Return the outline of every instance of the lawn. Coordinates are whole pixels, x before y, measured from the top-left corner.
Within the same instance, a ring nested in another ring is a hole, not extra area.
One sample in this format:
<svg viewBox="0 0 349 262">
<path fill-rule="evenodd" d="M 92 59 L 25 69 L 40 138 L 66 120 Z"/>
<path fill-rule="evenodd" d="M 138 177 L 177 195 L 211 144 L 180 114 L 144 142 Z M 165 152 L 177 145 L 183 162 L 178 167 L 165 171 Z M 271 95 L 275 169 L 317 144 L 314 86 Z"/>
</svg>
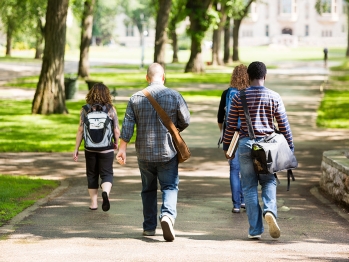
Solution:
<svg viewBox="0 0 349 262">
<path fill-rule="evenodd" d="M 349 90 L 344 91 L 342 90 L 325 90 L 324 96 L 319 107 L 318 111 L 317 124 L 319 127 L 332 128 L 349 128 Z"/>
<path fill-rule="evenodd" d="M 0 226 L 4 225 L 8 221 L 14 217 L 28 207 L 34 204 L 37 200 L 46 197 L 54 189 L 60 185 L 58 181 L 49 180 L 45 180 L 33 177 L 19 176 L 4 175 L 0 174 Z"/>
<path fill-rule="evenodd" d="M 75 145 L 75 138 L 79 122 L 79 114 L 84 101 L 66 101 L 69 114 L 61 115 L 31 115 L 31 101 L 27 100 L 0 100 L 1 105 L 0 110 L 0 152 L 73 152 Z M 120 127 L 122 122 L 126 108 L 126 103 L 118 103 L 116 107 L 118 114 Z M 80 149 L 83 150 L 83 142 Z"/>
</svg>

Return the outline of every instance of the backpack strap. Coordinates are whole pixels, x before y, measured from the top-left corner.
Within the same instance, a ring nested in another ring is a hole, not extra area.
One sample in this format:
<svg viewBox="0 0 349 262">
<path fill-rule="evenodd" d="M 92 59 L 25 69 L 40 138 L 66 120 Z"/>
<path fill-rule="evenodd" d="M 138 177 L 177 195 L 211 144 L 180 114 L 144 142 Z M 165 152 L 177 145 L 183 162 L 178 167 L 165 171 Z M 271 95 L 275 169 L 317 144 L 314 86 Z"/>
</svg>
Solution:
<svg viewBox="0 0 349 262">
<path fill-rule="evenodd" d="M 255 136 L 251 120 L 247 104 L 246 95 L 246 94 L 244 90 L 240 90 L 240 97 L 243 107 L 245 116 L 248 129 L 249 136 L 251 140 L 256 138 L 255 137 Z"/>
</svg>

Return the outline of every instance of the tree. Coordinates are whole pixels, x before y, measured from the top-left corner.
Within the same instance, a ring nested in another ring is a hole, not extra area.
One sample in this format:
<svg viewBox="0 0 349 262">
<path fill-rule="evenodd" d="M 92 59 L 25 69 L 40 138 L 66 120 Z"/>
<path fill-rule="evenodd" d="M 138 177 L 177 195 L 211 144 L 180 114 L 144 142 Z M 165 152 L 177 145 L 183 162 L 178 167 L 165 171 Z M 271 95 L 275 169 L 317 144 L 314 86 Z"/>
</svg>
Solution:
<svg viewBox="0 0 349 262">
<path fill-rule="evenodd" d="M 89 49 L 91 42 L 92 37 L 93 19 L 93 13 L 95 2 L 95 0 L 85 0 L 84 5 L 83 12 L 81 20 L 81 33 L 80 52 L 80 56 L 78 68 L 78 76 L 83 77 L 89 77 Z"/>
<path fill-rule="evenodd" d="M 191 52 L 190 57 L 185 69 L 185 72 L 203 72 L 204 70 L 202 58 L 202 41 L 204 37 L 206 32 L 210 26 L 213 17 L 209 10 L 212 0 L 191 0 L 187 2 L 186 7 L 189 13 L 190 22 L 190 26 L 187 31 L 191 38 Z"/>
<path fill-rule="evenodd" d="M 178 62 L 178 37 L 176 32 L 177 24 L 184 20 L 186 18 L 187 14 L 185 7 L 186 7 L 187 0 L 172 0 L 172 6 L 170 14 L 169 22 L 168 27 L 168 34 L 171 41 L 172 46 L 173 50 L 172 63 L 174 63 Z"/>
<path fill-rule="evenodd" d="M 150 26 L 150 18 L 155 17 L 156 13 L 156 8 L 158 8 L 157 3 L 159 2 L 151 2 L 154 0 L 130 0 L 128 1 L 122 1 L 121 4 L 122 8 L 123 6 L 123 11 L 127 16 L 130 19 L 125 21 L 126 23 L 130 23 L 130 25 L 134 25 L 136 26 L 138 30 L 140 35 L 142 35 L 144 30 L 148 27 Z M 140 45 L 142 45 L 142 36 L 140 39 Z"/>
<path fill-rule="evenodd" d="M 233 61 L 239 61 L 239 31 L 242 20 L 247 16 L 249 8 L 254 1 L 255 3 L 255 0 L 248 0 L 247 2 L 244 0 L 235 0 L 234 3 L 233 14 L 232 12 L 233 20 L 233 53 L 232 57 Z"/>
<path fill-rule="evenodd" d="M 231 29 L 230 25 L 231 21 L 230 17 L 228 15 L 224 28 L 224 49 L 223 62 L 226 63 L 226 64 L 231 62 L 232 60 L 231 56 L 230 55 L 230 38 L 231 34 L 230 33 Z"/>
<path fill-rule="evenodd" d="M 222 32 L 226 23 L 227 15 L 227 3 L 231 1 L 223 0 L 216 0 L 213 6 L 217 12 L 217 21 L 215 26 L 214 27 L 212 43 L 212 65 L 220 65 L 224 64 L 220 56 Z"/>
<path fill-rule="evenodd" d="M 12 44 L 13 37 L 20 31 L 25 29 L 25 23 L 23 23 L 28 16 L 27 11 L 29 8 L 28 1 L 15 0 L 0 0 L 0 18 L 5 29 L 6 37 L 6 56 L 11 56 Z"/>
<path fill-rule="evenodd" d="M 41 72 L 32 104 L 32 114 L 55 114 L 68 113 L 65 103 L 64 80 L 64 60 L 66 36 L 66 23 L 68 6 L 69 0 L 48 0 L 46 16 L 45 35 L 45 45 Z"/>
<path fill-rule="evenodd" d="M 168 24 L 169 16 L 171 8 L 172 0 L 158 0 L 159 2 L 159 9 L 157 14 L 156 23 L 155 45 L 154 46 L 154 62 L 160 63 L 163 67 L 165 64 L 165 45 L 167 40 L 167 36 L 166 29 Z"/>
<path fill-rule="evenodd" d="M 329 12 L 331 9 L 331 2 L 330 2 L 326 0 L 317 0 L 315 4 L 315 8 L 317 12 L 321 15 L 322 13 Z M 347 26 L 349 23 L 349 0 L 342 1 L 346 3 L 346 5 L 343 5 L 343 8 L 346 8 L 347 21 Z M 346 57 L 349 57 L 349 30 L 348 26 L 347 27 L 347 44 L 346 53 Z"/>
<path fill-rule="evenodd" d="M 108 44 L 113 41 L 114 36 L 114 32 L 117 25 L 115 21 L 115 17 L 119 11 L 118 4 L 119 6 L 119 1 L 115 0 L 97 0 L 95 4 L 93 19 L 93 23 L 92 34 L 93 42 L 97 42 L 97 45 L 104 44 Z M 127 2 L 126 0 L 122 2 Z"/>
<path fill-rule="evenodd" d="M 45 15 L 47 4 L 47 0 L 29 0 L 30 4 L 30 8 L 28 11 L 31 15 L 27 17 L 26 22 L 27 24 L 28 22 L 27 28 L 29 29 L 26 33 L 27 38 L 29 38 L 29 36 L 34 35 L 35 37 L 35 54 L 34 58 L 37 59 L 41 59 L 43 52 L 43 45 L 45 29 Z"/>
</svg>

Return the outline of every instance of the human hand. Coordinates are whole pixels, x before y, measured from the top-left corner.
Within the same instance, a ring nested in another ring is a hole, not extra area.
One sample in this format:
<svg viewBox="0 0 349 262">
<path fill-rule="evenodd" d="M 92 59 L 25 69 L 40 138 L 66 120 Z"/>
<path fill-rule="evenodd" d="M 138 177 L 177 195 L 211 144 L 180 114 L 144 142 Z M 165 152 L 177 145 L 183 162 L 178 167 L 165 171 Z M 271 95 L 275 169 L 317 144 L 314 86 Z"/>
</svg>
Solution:
<svg viewBox="0 0 349 262">
<path fill-rule="evenodd" d="M 125 165 L 126 163 L 126 152 L 121 150 L 117 153 L 116 158 L 117 162 L 122 165 Z"/>
<path fill-rule="evenodd" d="M 76 163 L 78 160 L 78 155 L 79 153 L 76 149 L 73 154 L 73 159 Z"/>
<path fill-rule="evenodd" d="M 230 157 L 227 153 L 227 151 L 224 151 L 226 159 L 230 160 L 234 158 L 235 156 L 235 154 L 234 154 Z"/>
</svg>

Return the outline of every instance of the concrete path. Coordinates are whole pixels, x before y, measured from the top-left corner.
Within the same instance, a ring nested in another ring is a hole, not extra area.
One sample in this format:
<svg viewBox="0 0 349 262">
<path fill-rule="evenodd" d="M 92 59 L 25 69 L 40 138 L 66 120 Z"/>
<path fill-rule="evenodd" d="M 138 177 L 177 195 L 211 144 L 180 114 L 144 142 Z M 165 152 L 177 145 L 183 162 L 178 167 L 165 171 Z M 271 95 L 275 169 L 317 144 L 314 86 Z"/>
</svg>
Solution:
<svg viewBox="0 0 349 262">
<path fill-rule="evenodd" d="M 338 207 L 318 192 L 322 151 L 349 147 L 348 130 L 336 130 L 320 129 L 315 126 L 316 110 L 321 99 L 320 87 L 325 77 L 322 68 L 306 75 L 302 74 L 286 75 L 276 72 L 268 74 L 266 86 L 280 93 L 285 103 L 294 136 L 299 167 L 295 172 L 296 181 L 292 183 L 290 191 L 286 191 L 286 173 L 279 173 L 281 184 L 278 189 L 278 205 L 279 217 L 278 222 L 281 229 L 281 237 L 275 241 L 269 236 L 267 226 L 261 240 L 255 241 L 247 239 L 248 227 L 246 213 L 232 214 L 228 173 L 229 168 L 221 150 L 216 145 L 219 133 L 216 121 L 216 114 L 219 100 L 215 99 L 204 101 L 189 100 L 188 104 L 192 113 L 191 126 L 182 134 L 192 151 L 192 158 L 187 162 L 180 165 L 180 187 L 178 203 L 178 216 L 175 227 L 176 237 L 175 242 L 169 243 L 163 240 L 161 229 L 158 225 L 156 237 L 142 237 L 142 208 L 140 195 L 141 183 L 134 148 L 129 148 L 127 167 L 114 164 L 115 180 L 111 196 L 111 209 L 107 212 L 101 211 L 101 204 L 97 211 L 90 211 L 86 184 L 84 160 L 74 163 L 71 159 L 71 153 L 12 153 L 0 154 L 0 173 L 13 174 L 29 174 L 46 178 L 62 180 L 62 185 L 48 197 L 22 213 L 7 225 L 1 228 L 2 238 L 0 242 L 0 261 L 262 261 L 349 261 L 349 213 Z M 157 198 L 161 203 L 161 193 Z M 216 86 L 222 90 L 225 86 Z"/>
</svg>

